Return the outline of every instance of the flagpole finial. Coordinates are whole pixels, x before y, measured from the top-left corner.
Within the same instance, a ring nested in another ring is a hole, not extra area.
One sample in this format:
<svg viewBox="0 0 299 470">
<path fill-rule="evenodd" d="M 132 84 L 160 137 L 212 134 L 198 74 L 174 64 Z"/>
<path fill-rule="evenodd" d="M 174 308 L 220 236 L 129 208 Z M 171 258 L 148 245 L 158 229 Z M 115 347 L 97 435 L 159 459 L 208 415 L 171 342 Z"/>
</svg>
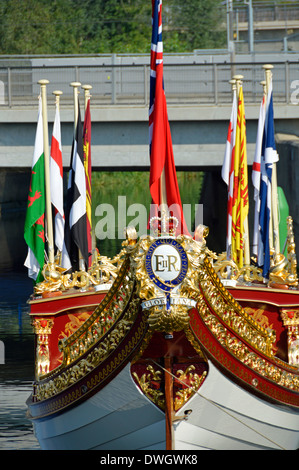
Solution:
<svg viewBox="0 0 299 470">
<path fill-rule="evenodd" d="M 63 92 L 59 90 L 56 90 L 51 93 L 55 96 L 55 102 L 58 107 L 59 105 L 60 97 L 63 93 Z"/>
<path fill-rule="evenodd" d="M 45 79 L 42 79 L 37 82 L 37 83 L 41 85 L 41 86 L 45 86 L 45 85 L 49 84 L 49 80 Z"/>
<path fill-rule="evenodd" d="M 263 91 L 265 95 L 266 93 L 266 81 L 264 80 L 259 83 L 263 86 Z"/>
<path fill-rule="evenodd" d="M 236 84 L 237 94 L 239 97 L 239 91 L 242 84 L 242 83 L 244 76 L 242 75 L 236 75 L 232 78 L 236 80 Z"/>
<path fill-rule="evenodd" d="M 275 67 L 271 64 L 264 64 L 263 67 L 266 71 L 269 70 L 273 69 Z"/>
<path fill-rule="evenodd" d="M 267 92 L 268 92 L 270 84 L 271 84 L 272 76 L 272 69 L 275 67 L 271 64 L 266 64 L 262 66 L 265 71 L 266 81 L 266 88 Z"/>
<path fill-rule="evenodd" d="M 236 82 L 241 82 L 243 80 L 244 76 L 242 75 L 234 75 L 233 78 Z"/>
<path fill-rule="evenodd" d="M 71 86 L 75 88 L 82 86 L 81 85 L 81 83 L 79 82 L 71 82 L 70 85 Z"/>
<path fill-rule="evenodd" d="M 84 84 L 86 85 L 82 85 L 82 87 L 84 90 L 85 106 L 85 110 L 88 102 L 88 101 L 91 97 L 90 91 L 92 88 L 92 86 L 88 84 Z"/>
<path fill-rule="evenodd" d="M 80 93 L 78 89 L 81 85 L 81 83 L 79 82 L 71 82 L 70 85 L 71 86 L 73 87 L 74 108 L 74 135 L 75 137 L 78 117 L 79 112 L 78 103 L 78 94 Z"/>
<path fill-rule="evenodd" d="M 232 79 L 230 80 L 229 81 L 230 85 L 231 83 L 232 91 L 236 90 L 237 86 L 236 79 Z"/>
</svg>

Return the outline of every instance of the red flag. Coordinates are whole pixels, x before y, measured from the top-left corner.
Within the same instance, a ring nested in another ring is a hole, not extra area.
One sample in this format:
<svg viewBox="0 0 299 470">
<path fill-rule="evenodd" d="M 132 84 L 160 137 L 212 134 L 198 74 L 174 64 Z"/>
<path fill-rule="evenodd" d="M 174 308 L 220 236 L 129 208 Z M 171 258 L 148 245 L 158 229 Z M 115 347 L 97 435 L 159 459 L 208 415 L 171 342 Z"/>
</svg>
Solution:
<svg viewBox="0 0 299 470">
<path fill-rule="evenodd" d="M 184 218 L 174 162 L 171 134 L 170 127 L 168 119 L 166 99 L 163 84 L 163 55 L 162 32 L 162 21 L 161 16 L 162 4 L 162 0 L 153 0 L 153 25 L 151 55 L 151 86 L 150 109 L 149 123 L 151 136 L 150 149 L 150 190 L 152 198 L 152 202 L 155 206 L 156 212 L 163 202 L 167 204 L 171 216 L 174 216 L 178 221 L 175 236 L 181 233 L 189 235 Z M 164 185 L 165 201 L 163 199 L 161 191 Z"/>
</svg>

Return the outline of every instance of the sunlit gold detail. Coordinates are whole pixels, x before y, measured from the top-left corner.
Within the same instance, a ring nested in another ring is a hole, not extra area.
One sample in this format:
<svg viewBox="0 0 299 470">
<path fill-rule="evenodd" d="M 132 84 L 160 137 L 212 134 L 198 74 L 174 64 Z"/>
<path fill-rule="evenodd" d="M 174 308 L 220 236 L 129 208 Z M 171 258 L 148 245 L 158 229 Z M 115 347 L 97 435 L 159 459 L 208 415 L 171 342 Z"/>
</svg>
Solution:
<svg viewBox="0 0 299 470">
<path fill-rule="evenodd" d="M 250 315 L 255 321 L 263 327 L 267 329 L 269 329 L 267 328 L 273 329 L 273 324 L 270 324 L 269 319 L 265 314 L 266 305 L 261 305 L 260 307 L 256 309 L 249 307 L 243 307 L 246 313 Z"/>
<path fill-rule="evenodd" d="M 49 373 L 50 363 L 50 356 L 48 336 L 50 335 L 54 324 L 53 320 L 46 319 L 42 318 L 37 318 L 39 319 L 34 319 L 32 323 L 33 325 L 36 336 L 36 352 L 35 371 L 35 375 L 37 379 L 43 375 Z"/>
<path fill-rule="evenodd" d="M 206 257 L 204 265 L 205 269 L 201 270 L 199 280 L 203 295 L 199 296 L 198 307 L 199 313 L 201 313 L 201 308 L 205 308 L 206 302 L 211 307 L 211 311 L 221 318 L 227 326 L 240 335 L 253 346 L 265 354 L 273 356 L 272 345 L 275 340 L 275 332 L 261 327 L 240 305 L 222 285 L 218 277 L 213 270 L 209 261 Z"/>
<path fill-rule="evenodd" d="M 299 378 L 292 368 L 278 358 L 273 356 L 272 362 L 268 361 L 266 356 L 262 357 L 256 352 L 252 350 L 242 341 L 234 335 L 231 329 L 235 329 L 237 333 L 247 340 L 258 350 L 262 351 L 268 349 L 267 341 L 265 341 L 261 335 L 251 337 L 251 330 L 247 328 L 246 324 L 239 322 L 240 317 L 235 320 L 233 310 L 222 316 L 222 320 L 225 320 L 225 323 L 221 322 L 211 311 L 208 307 L 202 296 L 198 300 L 198 311 L 203 319 L 205 325 L 212 333 L 216 338 L 219 343 L 244 364 L 248 366 L 253 370 L 282 386 L 286 387 L 293 390 L 299 390 Z M 230 320 L 230 314 L 232 317 Z"/>
<path fill-rule="evenodd" d="M 140 387 L 143 393 L 153 402 L 160 408 L 164 410 L 165 408 L 165 396 L 164 392 L 161 387 L 161 383 L 162 381 L 163 375 L 161 370 L 155 370 L 152 365 L 148 365 L 146 369 L 149 373 L 145 373 L 139 378 L 136 372 L 133 372 L 133 376 L 136 380 Z M 153 386 L 153 383 L 155 383 L 156 387 Z"/>
<path fill-rule="evenodd" d="M 273 283 L 291 286 L 298 286 L 297 267 L 297 262 L 295 248 L 295 242 L 293 228 L 293 221 L 290 215 L 287 219 L 287 257 L 280 253 L 271 253 L 269 284 Z M 241 270 L 232 259 L 227 259 L 226 251 L 218 255 L 207 249 L 207 253 L 213 268 L 221 280 L 225 280 L 229 279 L 233 281 L 238 281 L 238 283 L 266 283 L 266 281 L 263 277 L 262 269 L 258 267 L 254 264 L 249 266 L 244 266 Z M 252 259 L 253 263 L 255 263 L 257 259 Z"/>
<path fill-rule="evenodd" d="M 186 302 L 195 300 L 199 292 L 198 285 L 198 268 L 202 263 L 205 256 L 204 249 L 205 245 L 205 241 L 199 242 L 194 241 L 191 237 L 181 235 L 175 239 L 183 248 L 187 254 L 188 262 L 188 269 L 185 277 L 174 294 L 170 294 L 171 301 L 177 298 L 181 298 L 186 300 Z M 150 328 L 159 331 L 179 331 L 185 328 L 189 322 L 189 317 L 188 312 L 192 305 L 187 304 L 172 304 L 170 307 L 164 304 L 160 305 L 154 305 L 148 309 L 148 321 Z M 149 277 L 145 265 L 145 256 L 154 240 L 151 236 L 144 237 L 139 241 L 138 248 L 133 255 L 133 261 L 136 272 L 137 286 L 139 296 L 145 300 L 157 299 L 163 300 L 165 295 L 154 283 Z"/>
<path fill-rule="evenodd" d="M 196 370 L 194 365 L 190 365 L 184 370 L 182 369 L 178 370 L 173 378 L 175 381 L 177 378 L 177 388 L 174 394 L 174 411 L 178 411 L 197 391 L 207 375 L 206 370 L 200 375 L 192 371 Z M 163 388 L 163 380 L 164 376 L 162 370 L 156 369 L 151 365 L 147 365 L 146 369 L 148 373 L 144 373 L 140 378 L 136 372 L 134 372 L 132 374 L 144 394 L 157 406 L 161 409 L 165 411 L 165 392 Z"/>
<path fill-rule="evenodd" d="M 50 265 L 46 263 L 43 270 L 44 281 L 36 285 L 34 289 L 35 295 L 38 295 L 50 292 L 71 290 L 69 289 L 78 288 L 84 290 L 91 286 L 92 287 L 98 286 L 103 284 L 112 283 L 116 278 L 129 248 L 136 244 L 137 238 L 137 234 L 135 228 L 130 226 L 125 229 L 126 240 L 122 244 L 124 248 L 116 255 L 112 259 L 106 256 L 101 255 L 96 252 L 96 256 L 91 266 L 88 271 L 82 270 L 67 274 L 64 274 L 65 270 L 59 266 L 60 257 L 55 258 L 55 264 Z"/>
<path fill-rule="evenodd" d="M 206 370 L 200 375 L 192 372 L 196 369 L 194 365 L 190 365 L 185 371 L 179 369 L 176 374 L 177 378 L 178 378 L 179 384 L 183 385 L 185 383 L 189 384 L 185 388 L 183 387 L 176 392 L 174 406 L 175 411 L 179 410 L 198 390 L 203 382 L 207 374 Z"/>
<path fill-rule="evenodd" d="M 112 286 L 101 303 L 84 323 L 70 336 L 62 340 L 59 346 L 63 356 L 62 364 L 49 373 L 44 373 L 44 369 L 36 385 L 36 400 L 44 400 L 57 394 L 84 377 L 120 346 L 121 342 L 132 326 L 136 318 L 142 300 L 161 298 L 163 294 L 149 277 L 145 268 L 145 256 L 154 238 L 146 236 L 135 242 L 133 233 L 127 239 L 120 254 L 115 259 L 117 268 Z M 218 340 L 220 344 L 243 363 L 260 374 L 279 384 L 294 390 L 299 390 L 299 377 L 293 373 L 295 368 L 274 357 L 273 350 L 275 335 L 273 330 L 265 328 L 242 308 L 223 286 L 210 261 L 211 253 L 206 247 L 204 236 L 195 241 L 190 237 L 182 235 L 176 238 L 186 252 L 188 260 L 188 269 L 185 277 L 174 294 L 196 302 L 196 307 L 206 326 Z M 196 350 L 200 349 L 200 344 L 190 327 L 189 314 L 190 306 L 172 305 L 171 316 L 164 306 L 148 312 L 149 331 L 145 335 L 140 350 L 145 348 L 155 330 L 166 332 L 184 330 L 188 339 Z M 136 358 L 140 356 L 140 351 L 136 351 Z M 268 355 L 272 362 L 267 360 Z"/>
<path fill-rule="evenodd" d="M 87 375 L 86 374 L 92 371 L 108 357 L 120 344 L 130 329 L 137 315 L 140 303 L 139 298 L 133 297 L 128 308 L 127 308 L 123 317 L 104 337 L 94 348 L 92 348 L 85 358 L 80 359 L 68 368 L 62 367 L 57 368 L 53 377 L 47 380 L 37 382 L 35 385 L 35 397 L 36 401 L 41 401 L 56 395 Z M 133 344 L 127 347 L 132 348 Z"/>
<path fill-rule="evenodd" d="M 60 333 L 59 338 L 60 339 L 66 338 L 68 337 L 76 331 L 90 316 L 91 312 L 85 311 L 81 312 L 77 312 L 79 313 L 76 315 L 72 314 L 68 314 L 67 316 L 69 320 L 65 325 L 64 329 L 65 330 Z"/>
<path fill-rule="evenodd" d="M 298 367 L 299 367 L 299 309 L 281 309 L 281 315 L 283 322 L 284 326 L 286 326 L 288 331 L 288 359 L 289 363 Z"/>
</svg>

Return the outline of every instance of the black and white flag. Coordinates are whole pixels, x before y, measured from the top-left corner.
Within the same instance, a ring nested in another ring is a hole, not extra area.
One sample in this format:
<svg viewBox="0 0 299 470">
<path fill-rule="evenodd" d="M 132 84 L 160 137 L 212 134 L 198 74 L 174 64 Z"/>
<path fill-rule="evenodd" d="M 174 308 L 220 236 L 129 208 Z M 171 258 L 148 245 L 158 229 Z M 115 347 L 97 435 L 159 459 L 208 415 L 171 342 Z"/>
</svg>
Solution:
<svg viewBox="0 0 299 470">
<path fill-rule="evenodd" d="M 78 117 L 75 137 L 73 141 L 68 183 L 66 202 L 65 219 L 65 234 L 64 247 L 62 253 L 62 265 L 65 269 L 75 271 L 80 269 L 80 257 L 84 262 L 86 270 L 88 266 L 88 247 L 86 227 L 86 183 L 84 165 L 83 142 L 83 130 L 82 126 L 80 108 L 78 103 Z"/>
</svg>

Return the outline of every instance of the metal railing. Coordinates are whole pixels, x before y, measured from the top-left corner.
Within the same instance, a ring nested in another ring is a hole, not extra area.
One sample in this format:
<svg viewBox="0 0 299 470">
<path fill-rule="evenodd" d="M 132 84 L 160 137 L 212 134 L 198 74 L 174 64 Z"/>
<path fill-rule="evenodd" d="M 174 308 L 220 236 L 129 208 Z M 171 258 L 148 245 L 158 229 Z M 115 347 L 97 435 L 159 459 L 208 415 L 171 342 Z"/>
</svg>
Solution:
<svg viewBox="0 0 299 470">
<path fill-rule="evenodd" d="M 282 21 L 286 23 L 286 30 L 288 26 L 287 22 L 290 21 L 299 20 L 299 8 L 297 3 L 282 4 L 278 4 L 278 2 L 261 2 L 263 3 L 254 2 L 252 5 L 253 15 L 254 21 L 258 22 L 269 21 Z M 234 16 L 238 15 L 238 20 L 241 22 L 246 22 L 248 19 L 248 8 L 246 4 L 239 3 L 241 4 L 235 4 L 234 11 Z"/>
<path fill-rule="evenodd" d="M 0 109 L 4 107 L 12 108 L 17 107 L 36 106 L 36 99 L 40 90 L 37 81 L 45 77 L 50 82 L 46 89 L 50 100 L 53 91 L 58 89 L 62 91 L 61 106 L 69 106 L 72 101 L 72 88 L 69 84 L 74 81 L 92 85 L 92 101 L 94 105 L 104 106 L 109 105 L 134 105 L 147 106 L 149 97 L 149 66 L 144 64 L 138 65 L 94 65 L 38 66 L 4 66 L 0 64 Z M 234 74 L 240 74 L 244 76 L 243 85 L 244 98 L 247 103 L 259 103 L 263 92 L 260 83 L 264 78 L 263 63 L 225 63 L 206 63 L 164 64 L 164 78 L 165 90 L 168 104 L 175 105 L 209 105 L 226 104 L 231 102 L 231 88 L 229 81 Z M 299 79 L 299 61 L 289 62 L 273 62 L 273 89 L 276 102 L 289 103 L 295 86 Z"/>
</svg>

